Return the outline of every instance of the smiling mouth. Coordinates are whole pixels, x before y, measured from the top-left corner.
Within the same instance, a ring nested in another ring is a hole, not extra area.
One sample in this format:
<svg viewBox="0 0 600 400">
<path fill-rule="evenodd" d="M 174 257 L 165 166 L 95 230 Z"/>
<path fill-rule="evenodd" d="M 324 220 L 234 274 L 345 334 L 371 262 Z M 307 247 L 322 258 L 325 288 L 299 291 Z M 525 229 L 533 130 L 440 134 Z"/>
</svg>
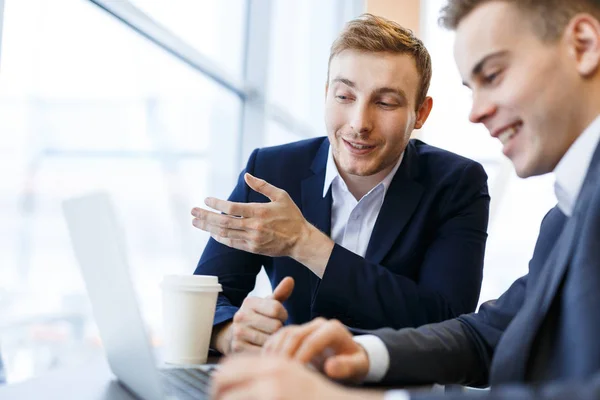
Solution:
<svg viewBox="0 0 600 400">
<path fill-rule="evenodd" d="M 501 142 L 505 146 L 518 132 L 522 125 L 522 121 L 517 123 L 512 125 L 507 128 L 498 134 L 498 138 Z"/>
<path fill-rule="evenodd" d="M 369 145 L 359 144 L 347 141 L 347 140 L 342 139 L 350 148 L 355 149 L 361 151 L 370 150 L 375 148 L 377 146 L 373 145 Z"/>
</svg>

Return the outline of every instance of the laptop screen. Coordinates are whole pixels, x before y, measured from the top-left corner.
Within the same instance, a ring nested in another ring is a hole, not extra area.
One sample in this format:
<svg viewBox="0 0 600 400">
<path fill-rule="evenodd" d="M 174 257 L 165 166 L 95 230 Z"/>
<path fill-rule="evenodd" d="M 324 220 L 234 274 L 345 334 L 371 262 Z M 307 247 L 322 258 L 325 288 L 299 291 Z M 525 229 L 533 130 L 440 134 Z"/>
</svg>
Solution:
<svg viewBox="0 0 600 400">
<path fill-rule="evenodd" d="M 104 193 L 96 193 L 64 201 L 63 209 L 71 239 L 74 252 L 82 273 L 96 322 L 111 369 L 121 382 L 140 397 L 150 400 L 163 398 L 159 377 L 132 283 L 125 248 L 124 237 L 108 194 Z"/>
</svg>

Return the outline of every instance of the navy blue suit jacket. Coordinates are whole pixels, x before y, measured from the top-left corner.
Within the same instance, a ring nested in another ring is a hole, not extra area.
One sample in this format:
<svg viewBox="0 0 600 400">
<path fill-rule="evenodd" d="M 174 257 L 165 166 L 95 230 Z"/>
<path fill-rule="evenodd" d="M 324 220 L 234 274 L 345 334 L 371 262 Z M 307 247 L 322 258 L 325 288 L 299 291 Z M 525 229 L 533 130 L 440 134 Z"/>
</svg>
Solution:
<svg viewBox="0 0 600 400">
<path fill-rule="evenodd" d="M 481 165 L 473 161 L 412 139 L 407 146 L 403 160 L 388 189 L 364 258 L 336 244 L 321 279 L 303 265 L 288 257 L 271 258 L 230 248 L 210 239 L 195 270 L 195 274 L 217 275 L 224 288 L 218 299 L 214 325 L 231 320 L 246 296 L 253 289 L 257 273 L 263 265 L 274 288 L 285 276 L 294 277 L 296 284 L 293 294 L 284 304 L 289 314 L 288 323 L 301 324 L 320 316 L 337 319 L 349 326 L 364 329 L 384 327 L 410 327 L 443 320 L 474 311 L 479 298 L 489 207 L 487 177 Z M 328 138 L 321 137 L 275 147 L 258 149 L 251 154 L 245 170 L 286 191 L 301 210 L 306 219 L 325 233 L 330 234 L 332 197 L 331 190 L 323 198 L 323 189 L 329 145 Z M 236 202 L 267 202 L 265 197 L 253 191 L 244 183 L 243 172 L 229 199 Z"/>
<path fill-rule="evenodd" d="M 413 329 L 394 331 L 386 329 L 374 332 L 383 339 L 390 352 L 390 368 L 384 382 L 391 384 L 437 382 L 445 384 L 456 383 L 481 386 L 493 385 L 488 397 L 498 399 L 600 399 L 600 145 L 596 150 L 571 217 L 567 218 L 557 207 L 553 208 L 544 219 L 527 275 L 519 279 L 497 300 L 483 304 L 478 313 L 462 316 L 456 319 Z M 435 399 L 436 395 L 424 394 L 422 398 Z M 463 398 L 463 394 L 453 394 L 451 398 Z"/>
</svg>

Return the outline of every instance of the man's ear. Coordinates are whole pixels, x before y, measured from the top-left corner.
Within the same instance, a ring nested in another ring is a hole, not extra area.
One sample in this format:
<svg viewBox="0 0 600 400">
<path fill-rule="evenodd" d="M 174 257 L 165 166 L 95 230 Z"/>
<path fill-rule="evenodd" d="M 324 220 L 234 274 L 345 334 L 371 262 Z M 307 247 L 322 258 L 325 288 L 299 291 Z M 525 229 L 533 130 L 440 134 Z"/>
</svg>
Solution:
<svg viewBox="0 0 600 400">
<path fill-rule="evenodd" d="M 328 90 L 328 82 L 326 82 L 325 85 L 325 99 L 327 98 Z"/>
<path fill-rule="evenodd" d="M 578 14 L 572 18 L 565 30 L 564 37 L 569 48 L 569 53 L 573 56 L 576 63 L 578 73 L 584 77 L 590 77 L 597 71 L 600 64 L 600 22 L 594 17 L 588 14 Z"/>
<path fill-rule="evenodd" d="M 432 109 L 433 105 L 433 101 L 432 97 L 427 96 L 417 111 L 417 117 L 414 129 L 421 129 L 428 117 Z"/>
</svg>

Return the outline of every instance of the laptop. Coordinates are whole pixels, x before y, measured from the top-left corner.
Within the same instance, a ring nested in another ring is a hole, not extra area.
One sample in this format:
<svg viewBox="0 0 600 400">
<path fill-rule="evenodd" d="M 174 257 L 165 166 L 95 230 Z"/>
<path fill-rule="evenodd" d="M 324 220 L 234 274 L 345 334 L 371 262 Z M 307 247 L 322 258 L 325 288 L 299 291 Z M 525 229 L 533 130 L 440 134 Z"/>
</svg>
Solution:
<svg viewBox="0 0 600 400">
<path fill-rule="evenodd" d="M 196 368 L 173 368 L 159 369 L 146 332 L 131 279 L 124 245 L 125 241 L 110 199 L 108 193 L 94 193 L 85 196 L 66 200 L 62 204 L 75 255 L 80 267 L 91 303 L 94 316 L 106 354 L 110 368 L 121 384 L 140 398 L 147 400 L 180 399 L 203 399 L 209 397 L 209 376 L 214 367 L 209 365 Z"/>
</svg>

